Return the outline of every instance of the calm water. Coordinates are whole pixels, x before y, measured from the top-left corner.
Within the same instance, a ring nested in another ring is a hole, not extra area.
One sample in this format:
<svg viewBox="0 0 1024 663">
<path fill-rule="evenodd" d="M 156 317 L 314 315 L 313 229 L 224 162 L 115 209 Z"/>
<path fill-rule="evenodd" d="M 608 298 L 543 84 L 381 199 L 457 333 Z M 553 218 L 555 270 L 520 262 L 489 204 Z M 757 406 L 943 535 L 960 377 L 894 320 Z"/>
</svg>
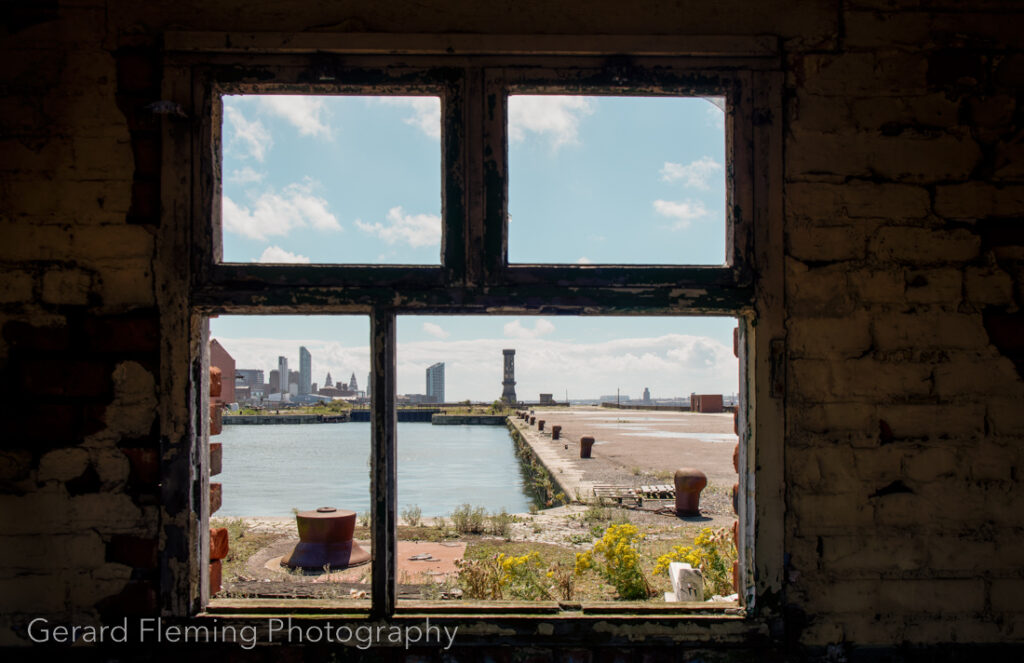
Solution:
<svg viewBox="0 0 1024 663">
<path fill-rule="evenodd" d="M 292 509 L 307 510 L 326 505 L 361 513 L 370 509 L 369 469 L 370 447 L 370 423 L 341 423 L 296 425 L 228 425 L 215 440 L 224 444 L 223 471 L 211 480 L 223 483 L 223 505 L 215 516 L 292 516 Z M 429 423 L 400 423 L 398 427 L 398 512 L 410 504 L 419 505 L 424 516 L 447 515 L 463 502 L 495 511 L 505 508 L 509 513 L 527 512 L 531 499 L 524 493 L 523 480 L 507 428 L 500 426 L 435 426 Z"/>
</svg>

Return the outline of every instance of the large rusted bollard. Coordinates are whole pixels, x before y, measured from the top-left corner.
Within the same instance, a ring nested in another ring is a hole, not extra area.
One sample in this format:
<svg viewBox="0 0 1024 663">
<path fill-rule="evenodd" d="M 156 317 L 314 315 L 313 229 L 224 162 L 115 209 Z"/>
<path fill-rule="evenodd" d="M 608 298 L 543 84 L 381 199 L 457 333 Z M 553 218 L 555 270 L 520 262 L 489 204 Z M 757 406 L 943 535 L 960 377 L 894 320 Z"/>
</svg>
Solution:
<svg viewBox="0 0 1024 663">
<path fill-rule="evenodd" d="M 552 436 L 552 440 L 556 440 L 560 439 L 561 425 L 553 425 L 551 430 Z"/>
<path fill-rule="evenodd" d="M 702 471 L 692 468 L 681 468 L 674 473 L 674 482 L 676 491 L 675 506 L 677 516 L 700 516 L 699 505 L 700 494 L 707 484 L 707 477 Z"/>
<path fill-rule="evenodd" d="M 537 427 L 538 425 L 538 431 L 541 432 L 544 430 L 545 422 L 545 420 L 541 419 L 542 420 L 538 420 Z"/>
<path fill-rule="evenodd" d="M 342 569 L 370 562 L 370 554 L 360 547 L 353 539 L 356 517 L 355 511 L 340 510 L 330 507 L 322 507 L 314 511 L 299 512 L 296 517 L 300 540 L 291 553 L 283 557 L 280 564 L 292 568 L 305 568 L 318 569 L 328 565 L 333 569 Z"/>
<path fill-rule="evenodd" d="M 591 436 L 582 436 L 580 439 L 580 458 L 591 458 L 591 452 L 595 439 Z"/>
<path fill-rule="evenodd" d="M 536 421 L 536 417 L 535 416 L 531 416 L 529 420 L 529 424 L 532 425 L 534 425 Z"/>
</svg>

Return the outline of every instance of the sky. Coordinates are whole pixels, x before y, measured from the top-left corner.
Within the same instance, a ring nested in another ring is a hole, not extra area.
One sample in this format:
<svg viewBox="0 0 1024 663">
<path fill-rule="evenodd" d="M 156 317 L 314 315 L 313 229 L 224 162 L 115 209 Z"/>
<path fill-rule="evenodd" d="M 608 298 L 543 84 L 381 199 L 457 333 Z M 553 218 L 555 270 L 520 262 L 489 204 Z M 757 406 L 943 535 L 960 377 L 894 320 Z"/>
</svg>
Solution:
<svg viewBox="0 0 1024 663">
<path fill-rule="evenodd" d="M 433 97 L 372 97 L 251 95 L 224 97 L 222 215 L 225 262 L 439 264 L 441 229 L 440 99 Z M 723 264 L 725 252 L 724 116 L 720 99 L 521 95 L 509 98 L 509 261 L 513 263 Z M 447 400 L 494 400 L 501 392 L 501 349 L 516 348 L 519 398 L 534 399 L 542 392 L 561 398 L 592 398 L 621 391 L 638 398 L 647 386 L 655 397 L 687 396 L 691 392 L 737 392 L 737 365 L 732 353 L 732 319 L 692 317 L 631 318 L 408 316 L 399 317 L 398 393 L 423 393 L 425 368 L 436 361 L 445 361 Z M 281 353 L 297 365 L 300 344 L 313 353 L 313 380 L 322 383 L 328 369 L 336 381 L 354 374 L 363 388 L 368 370 L 368 320 L 359 316 L 285 317 L 223 316 L 211 321 L 211 332 L 235 358 L 239 368 L 272 368 Z"/>
</svg>

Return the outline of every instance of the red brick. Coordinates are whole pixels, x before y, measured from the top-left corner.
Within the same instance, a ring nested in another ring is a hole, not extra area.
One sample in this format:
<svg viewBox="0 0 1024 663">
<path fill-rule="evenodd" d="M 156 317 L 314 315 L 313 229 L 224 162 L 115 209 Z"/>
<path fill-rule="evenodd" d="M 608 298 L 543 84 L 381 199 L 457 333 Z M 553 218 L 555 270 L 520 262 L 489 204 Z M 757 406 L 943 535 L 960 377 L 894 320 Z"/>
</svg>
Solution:
<svg viewBox="0 0 1024 663">
<path fill-rule="evenodd" d="M 46 359 L 35 358 L 21 360 L 21 389 L 30 396 L 55 396 L 96 397 L 103 398 L 108 397 L 112 390 L 111 369 L 105 361 L 65 359 Z"/>
<path fill-rule="evenodd" d="M 121 449 L 128 458 L 130 465 L 129 481 L 136 486 L 156 486 L 159 482 L 159 460 L 157 450 L 151 448 L 134 447 Z"/>
<path fill-rule="evenodd" d="M 222 385 L 221 369 L 217 367 L 210 367 L 210 395 L 211 399 L 219 397 L 221 395 Z"/>
<path fill-rule="evenodd" d="M 222 487 L 221 483 L 211 483 L 209 489 L 209 503 L 210 501 L 209 513 L 212 514 L 219 510 L 222 504 Z"/>
<path fill-rule="evenodd" d="M 107 561 L 120 563 L 137 568 L 156 568 L 157 562 L 158 539 L 152 538 L 145 538 L 122 535 L 118 535 L 113 537 L 107 548 Z"/>
<path fill-rule="evenodd" d="M 220 560 L 215 560 L 210 562 L 209 569 L 210 595 L 215 595 L 221 591 L 222 579 L 222 565 Z"/>
<path fill-rule="evenodd" d="M 229 551 L 228 529 L 224 528 L 210 528 L 210 551 L 209 555 L 211 560 L 220 560 L 225 558 Z"/>
<path fill-rule="evenodd" d="M 84 321 L 83 328 L 87 348 L 97 352 L 138 353 L 159 351 L 159 322 L 156 313 L 148 313 L 144 315 L 90 317 Z"/>
<path fill-rule="evenodd" d="M 51 326 L 37 327 L 21 321 L 11 321 L 4 326 L 3 336 L 9 345 L 22 349 L 50 351 L 61 351 L 69 348 L 71 336 L 67 326 Z"/>
</svg>

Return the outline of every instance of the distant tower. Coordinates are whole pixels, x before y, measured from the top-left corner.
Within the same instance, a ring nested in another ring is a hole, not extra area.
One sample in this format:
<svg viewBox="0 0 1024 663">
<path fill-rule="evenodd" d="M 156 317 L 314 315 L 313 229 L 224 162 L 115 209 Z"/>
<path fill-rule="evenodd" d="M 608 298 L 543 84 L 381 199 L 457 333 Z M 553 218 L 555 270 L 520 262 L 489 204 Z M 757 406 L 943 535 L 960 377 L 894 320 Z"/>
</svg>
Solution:
<svg viewBox="0 0 1024 663">
<path fill-rule="evenodd" d="M 649 388 L 645 387 L 643 393 L 643 402 L 648 404 L 651 400 Z"/>
<path fill-rule="evenodd" d="M 325 388 L 329 388 L 333 386 L 333 383 L 330 372 L 328 371 L 325 381 Z"/>
<path fill-rule="evenodd" d="M 426 369 L 426 393 L 429 402 L 436 403 L 445 403 L 445 366 L 443 362 L 439 362 L 432 365 Z"/>
<path fill-rule="evenodd" d="M 503 390 L 501 400 L 508 403 L 516 403 L 517 399 L 515 391 L 514 364 L 515 349 L 503 349 L 504 361 L 504 367 Z"/>
<path fill-rule="evenodd" d="M 349 388 L 352 392 L 358 391 L 358 386 L 355 374 L 353 372 L 350 379 Z"/>
<path fill-rule="evenodd" d="M 279 356 L 278 361 L 279 392 L 283 394 L 288 392 L 289 378 L 289 372 L 287 358 L 283 356 Z"/>
<path fill-rule="evenodd" d="M 311 391 L 311 354 L 306 347 L 302 346 L 299 349 L 299 357 L 300 367 L 299 371 L 298 394 L 309 394 Z"/>
</svg>

